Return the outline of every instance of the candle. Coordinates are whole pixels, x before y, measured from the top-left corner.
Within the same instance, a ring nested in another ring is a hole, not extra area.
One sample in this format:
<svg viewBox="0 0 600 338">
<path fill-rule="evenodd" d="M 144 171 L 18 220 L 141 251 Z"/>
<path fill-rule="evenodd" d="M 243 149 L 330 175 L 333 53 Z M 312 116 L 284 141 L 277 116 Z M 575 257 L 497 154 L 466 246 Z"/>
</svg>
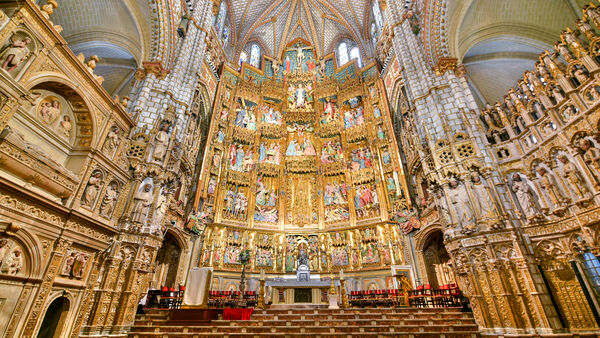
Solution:
<svg viewBox="0 0 600 338">
<path fill-rule="evenodd" d="M 344 271 L 342 268 L 340 271 L 340 280 L 343 280 L 344 278 Z"/>
<path fill-rule="evenodd" d="M 265 278 L 265 273 L 264 269 L 261 269 L 260 272 L 260 280 L 263 280 L 264 282 Z"/>
</svg>

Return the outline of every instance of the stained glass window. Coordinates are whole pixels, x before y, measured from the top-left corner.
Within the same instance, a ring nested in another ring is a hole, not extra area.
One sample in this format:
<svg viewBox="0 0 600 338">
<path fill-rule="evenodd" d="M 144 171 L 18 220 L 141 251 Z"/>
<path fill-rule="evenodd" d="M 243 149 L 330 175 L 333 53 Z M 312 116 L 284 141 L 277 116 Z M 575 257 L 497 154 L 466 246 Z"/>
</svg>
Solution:
<svg viewBox="0 0 600 338">
<path fill-rule="evenodd" d="M 372 23 L 371 28 L 371 34 L 373 41 L 374 46 L 376 46 L 378 37 L 378 32 L 377 27 L 375 23 Z"/>
<path fill-rule="evenodd" d="M 218 35 L 221 31 L 222 26 L 223 27 L 226 15 L 226 12 L 225 1 L 221 1 L 220 7 L 218 15 L 216 18 L 215 23 L 215 30 Z"/>
<path fill-rule="evenodd" d="M 373 3 L 373 7 L 372 7 L 375 20 L 379 32 L 382 30 L 383 26 L 383 19 L 382 14 L 380 9 L 378 0 L 374 0 Z"/>
<path fill-rule="evenodd" d="M 347 44 L 345 42 L 341 42 L 338 47 L 338 51 L 339 65 L 342 65 L 348 62 L 349 59 L 348 56 Z"/>
<path fill-rule="evenodd" d="M 241 52 L 239 60 L 239 62 L 240 66 L 243 62 L 247 62 L 248 58 L 248 56 L 245 52 Z"/>
<path fill-rule="evenodd" d="M 260 48 L 258 45 L 254 44 L 251 46 L 250 63 L 250 64 L 257 68 L 259 67 L 260 59 Z"/>
<path fill-rule="evenodd" d="M 362 67 L 362 65 L 359 48 L 357 47 L 353 47 L 350 51 L 350 59 L 357 59 L 357 61 L 358 67 Z"/>
<path fill-rule="evenodd" d="M 226 46 L 227 46 L 228 41 L 229 37 L 229 27 L 227 26 L 225 26 L 223 30 L 222 39 L 224 48 Z"/>
</svg>

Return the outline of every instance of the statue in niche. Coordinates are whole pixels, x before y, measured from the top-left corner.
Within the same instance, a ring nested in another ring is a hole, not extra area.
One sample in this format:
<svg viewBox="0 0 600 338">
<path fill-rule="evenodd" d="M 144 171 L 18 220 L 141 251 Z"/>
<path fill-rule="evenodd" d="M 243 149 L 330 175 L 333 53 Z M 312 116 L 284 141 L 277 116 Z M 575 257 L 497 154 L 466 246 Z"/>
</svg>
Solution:
<svg viewBox="0 0 600 338">
<path fill-rule="evenodd" d="M 1 272 L 5 274 L 13 275 L 17 275 L 23 267 L 23 258 L 22 253 L 20 248 L 15 248 L 9 255 L 7 259 L 3 262 Z"/>
<path fill-rule="evenodd" d="M 540 215 L 541 213 L 534 200 L 533 194 L 527 182 L 521 178 L 520 174 L 516 173 L 512 176 L 513 182 L 512 190 L 514 191 L 518 201 L 527 219 L 532 218 Z"/>
<path fill-rule="evenodd" d="M 109 184 L 104 195 L 100 209 L 100 215 L 105 217 L 109 217 L 111 216 L 118 198 L 118 188 L 116 182 L 111 182 L 113 183 Z"/>
<path fill-rule="evenodd" d="M 539 182 L 545 192 L 553 205 L 558 207 L 562 206 L 568 202 L 568 200 L 559 189 L 557 183 L 552 176 L 544 166 L 538 165 L 536 169 L 538 176 Z"/>
<path fill-rule="evenodd" d="M 120 135 L 118 127 L 114 126 L 109 130 L 109 131 L 107 135 L 105 143 L 103 147 L 104 152 L 108 154 L 112 154 L 116 149 L 119 143 L 120 137 Z"/>
<path fill-rule="evenodd" d="M 83 194 L 82 201 L 82 205 L 86 206 L 91 207 L 95 201 L 98 193 L 100 189 L 100 186 L 102 182 L 102 173 L 99 171 L 95 171 L 90 177 L 87 185 Z"/>
<path fill-rule="evenodd" d="M 304 248 L 302 247 L 300 247 L 298 257 L 298 266 L 303 265 L 304 265 L 308 266 L 309 262 L 308 256 Z"/>
<path fill-rule="evenodd" d="M 142 190 L 137 193 L 134 198 L 131 219 L 132 223 L 144 223 L 152 203 L 152 185 L 148 183 L 143 186 Z"/>
<path fill-rule="evenodd" d="M 286 54 L 285 63 L 285 72 L 288 73 L 290 72 L 291 68 L 291 61 L 288 54 L 287 56 Z"/>
<path fill-rule="evenodd" d="M 563 165 L 563 176 L 571 185 L 577 195 L 578 199 L 584 199 L 588 196 L 590 192 L 586 185 L 586 183 L 581 173 L 573 161 L 572 163 L 565 154 L 558 155 L 558 159 Z"/>
<path fill-rule="evenodd" d="M 585 70 L 581 67 L 577 67 L 573 74 L 580 84 L 583 84 L 588 78 L 588 76 Z"/>
<path fill-rule="evenodd" d="M 63 118 L 58 127 L 59 134 L 68 140 L 70 139 L 71 135 L 71 131 L 73 126 L 70 117 L 64 114 Z"/>
<path fill-rule="evenodd" d="M 562 102 L 564 99 L 565 98 L 562 91 L 559 87 L 555 85 L 552 90 L 552 94 L 556 101 L 556 103 Z"/>
<path fill-rule="evenodd" d="M 163 161 L 166 153 L 169 140 L 169 134 L 168 136 L 169 127 L 169 123 L 163 123 L 155 137 L 155 147 L 152 156 L 153 161 L 161 162 Z"/>
<path fill-rule="evenodd" d="M 451 178 L 449 184 L 450 185 L 449 196 L 450 200 L 454 207 L 456 214 L 457 219 L 457 223 L 461 226 L 464 233 L 470 233 L 474 231 L 476 226 L 474 223 L 474 215 L 469 196 L 467 191 L 465 187 L 458 182 L 455 178 Z"/>
<path fill-rule="evenodd" d="M 481 179 L 481 177 L 477 171 L 471 173 L 472 189 L 475 198 L 473 200 L 476 208 L 478 209 L 483 219 L 493 219 L 497 218 L 498 214 L 495 204 L 485 183 Z"/>
<path fill-rule="evenodd" d="M 162 223 L 163 218 L 166 213 L 168 205 L 167 202 L 167 190 L 163 188 L 157 199 L 155 210 L 155 215 L 153 221 L 154 224 L 157 229 L 154 230 L 160 230 Z"/>
<path fill-rule="evenodd" d="M 580 142 L 580 146 L 583 152 L 584 152 L 583 156 L 584 160 L 593 176 L 595 183 L 596 187 L 600 187 L 600 178 L 597 176 L 600 172 L 600 150 L 593 146 L 590 140 L 586 139 L 582 139 Z"/>
<path fill-rule="evenodd" d="M 2 69 L 3 69 L 9 72 L 15 69 L 29 56 L 30 52 L 28 46 L 32 41 L 29 37 L 25 37 L 21 39 L 17 39 L 13 36 L 14 40 L 5 50 L 0 53 L 0 62 L 2 62 Z"/>
</svg>

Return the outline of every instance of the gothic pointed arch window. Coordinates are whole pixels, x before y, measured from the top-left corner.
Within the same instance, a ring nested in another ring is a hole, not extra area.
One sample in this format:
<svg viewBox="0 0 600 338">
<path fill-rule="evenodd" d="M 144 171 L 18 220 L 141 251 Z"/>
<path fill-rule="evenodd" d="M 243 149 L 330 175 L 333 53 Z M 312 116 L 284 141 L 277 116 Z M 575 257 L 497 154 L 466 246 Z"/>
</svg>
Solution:
<svg viewBox="0 0 600 338">
<path fill-rule="evenodd" d="M 240 54 L 239 63 L 240 67 L 243 62 L 247 62 L 248 61 L 248 57 L 247 53 L 242 51 Z"/>
<path fill-rule="evenodd" d="M 222 27 L 223 28 L 226 16 L 226 10 L 225 1 L 221 1 L 219 12 L 215 20 L 215 30 L 218 36 L 221 32 Z"/>
<path fill-rule="evenodd" d="M 338 46 L 338 55 L 339 65 L 343 65 L 349 61 L 347 43 L 345 42 L 341 42 Z"/>
<path fill-rule="evenodd" d="M 378 0 L 374 0 L 372 6 L 373 13 L 378 32 L 380 32 L 383 28 L 383 17 L 380 9 L 379 2 Z"/>
<path fill-rule="evenodd" d="M 222 39 L 223 47 L 226 47 L 228 43 L 229 37 L 229 27 L 227 26 L 226 25 L 223 29 Z"/>
<path fill-rule="evenodd" d="M 362 67 L 362 62 L 359 48 L 355 46 L 350 51 L 350 60 L 354 59 L 358 59 L 357 60 L 358 67 Z"/>
<path fill-rule="evenodd" d="M 378 36 L 379 38 L 379 33 L 377 29 L 376 23 L 374 21 L 371 25 L 371 35 L 374 47 L 375 45 L 376 47 Z"/>
<path fill-rule="evenodd" d="M 251 47 L 250 60 L 250 64 L 253 66 L 258 68 L 260 64 L 260 48 L 257 44 L 253 44 Z"/>
</svg>

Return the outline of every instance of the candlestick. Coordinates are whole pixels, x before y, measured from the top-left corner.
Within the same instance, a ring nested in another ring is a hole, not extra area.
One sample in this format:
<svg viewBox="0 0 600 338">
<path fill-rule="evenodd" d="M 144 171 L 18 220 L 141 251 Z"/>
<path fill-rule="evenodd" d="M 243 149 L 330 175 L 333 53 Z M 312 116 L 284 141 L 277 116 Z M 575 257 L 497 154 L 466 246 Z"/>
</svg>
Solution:
<svg viewBox="0 0 600 338">
<path fill-rule="evenodd" d="M 264 281 L 265 279 L 265 273 L 264 269 L 261 269 L 260 272 L 260 280 Z"/>
</svg>

